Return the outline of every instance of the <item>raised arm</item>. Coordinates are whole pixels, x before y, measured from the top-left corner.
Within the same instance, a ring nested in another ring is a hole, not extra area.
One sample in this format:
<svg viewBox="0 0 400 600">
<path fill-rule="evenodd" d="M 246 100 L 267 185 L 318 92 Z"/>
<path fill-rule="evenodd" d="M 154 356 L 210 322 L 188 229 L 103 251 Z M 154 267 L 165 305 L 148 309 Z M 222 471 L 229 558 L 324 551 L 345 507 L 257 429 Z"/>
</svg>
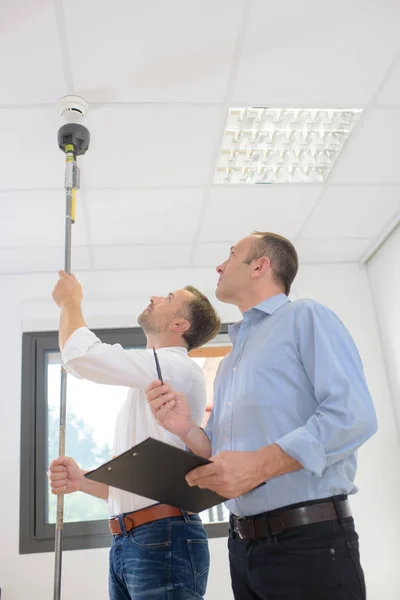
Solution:
<svg viewBox="0 0 400 600">
<path fill-rule="evenodd" d="M 60 271 L 59 280 L 53 291 L 53 299 L 61 309 L 59 331 L 59 343 L 62 354 L 62 361 L 67 371 L 76 376 L 98 383 L 113 385 L 144 388 L 154 379 L 156 372 L 153 356 L 150 351 L 142 350 L 128 351 L 118 344 L 112 345 L 102 343 L 100 339 L 86 327 L 81 308 L 83 295 L 81 286 L 73 275 L 67 275 L 64 271 Z"/>
<path fill-rule="evenodd" d="M 67 371 L 76 376 L 101 384 L 140 388 L 144 389 L 156 375 L 156 368 L 152 352 L 148 350 L 137 349 L 133 350 L 126 350 L 119 344 L 113 345 L 102 343 L 98 337 L 86 327 L 82 327 L 74 332 L 67 341 L 62 352 L 62 361 Z M 168 355 L 168 361 L 165 357 L 163 364 L 166 377 L 168 373 L 170 357 Z M 159 356 L 163 354 L 160 349 Z"/>
<path fill-rule="evenodd" d="M 66 342 L 73 333 L 78 329 L 86 326 L 83 317 L 81 308 L 83 296 L 82 287 L 76 279 L 74 275 L 69 275 L 64 271 L 59 271 L 59 280 L 53 291 L 53 298 L 56 303 L 61 309 L 59 331 L 59 346 L 62 351 Z"/>
</svg>

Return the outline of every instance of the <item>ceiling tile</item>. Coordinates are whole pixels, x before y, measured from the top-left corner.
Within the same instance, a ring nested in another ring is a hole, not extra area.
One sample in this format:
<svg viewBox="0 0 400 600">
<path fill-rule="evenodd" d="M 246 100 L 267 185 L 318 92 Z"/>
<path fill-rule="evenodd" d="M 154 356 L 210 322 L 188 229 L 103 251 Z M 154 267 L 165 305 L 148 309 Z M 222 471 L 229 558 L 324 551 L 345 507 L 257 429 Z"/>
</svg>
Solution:
<svg viewBox="0 0 400 600">
<path fill-rule="evenodd" d="M 84 95 L 91 102 L 218 102 L 224 98 L 231 62 L 241 18 L 243 1 L 219 0 L 217 9 L 214 0 L 205 0 L 195 3 L 184 0 L 154 0 L 150 2 L 133 2 L 129 0 L 114 0 L 110 11 L 110 3 L 105 0 L 97 0 L 94 8 L 92 3 L 79 0 L 70 0 L 64 3 L 73 74 L 76 91 Z"/>
<path fill-rule="evenodd" d="M 299 256 L 300 263 L 348 262 L 357 261 L 365 250 L 369 242 L 369 239 L 349 239 L 347 240 L 298 240 L 294 242 L 297 251 Z M 201 243 L 198 247 L 194 259 L 194 266 L 199 267 L 216 267 L 222 263 L 228 258 L 229 252 L 229 247 L 234 243 L 233 239 L 230 243 Z"/>
<path fill-rule="evenodd" d="M 85 120 L 85 124 L 91 132 L 91 146 L 85 158 L 85 182 L 89 187 L 186 186 L 205 185 L 212 175 L 219 125 L 222 120 L 222 113 L 220 109 L 164 106 L 126 106 L 94 108 Z"/>
<path fill-rule="evenodd" d="M 399 60 L 396 67 L 391 75 L 389 79 L 384 86 L 382 91 L 379 96 L 377 100 L 377 104 L 384 104 L 391 105 L 400 106 L 400 60 Z"/>
<path fill-rule="evenodd" d="M 46 190 L 41 192 L 34 192 L 0 193 L 0 248 L 43 248 L 64 247 L 65 211 L 65 196 L 63 192 Z M 84 214 L 82 203 L 78 200 L 76 208 L 76 222 L 73 226 L 72 231 L 73 244 L 85 245 L 87 241 Z"/>
<path fill-rule="evenodd" d="M 2 149 L 0 171 L 0 189 L 11 189 L 58 188 L 63 189 L 64 183 L 65 158 L 58 146 L 57 136 L 58 130 L 64 123 L 59 117 L 55 105 L 53 109 L 0 109 L 0 125 Z"/>
<path fill-rule="evenodd" d="M 0 273 L 33 273 L 54 272 L 54 284 L 56 283 L 58 271 L 64 268 L 64 251 L 62 247 L 50 248 L 18 248 L 0 249 Z M 73 272 L 91 269 L 90 253 L 90 249 L 86 247 L 78 247 L 74 246 L 72 250 L 72 268 Z M 50 287 L 48 292 L 50 297 L 52 289 Z"/>
<path fill-rule="evenodd" d="M 66 93 L 61 55 L 55 16 L 54 3 L 47 0 L 14 0 L 0 2 L 0 58 L 1 104 L 21 104 L 47 102 L 56 102 L 58 98 Z"/>
<path fill-rule="evenodd" d="M 332 176 L 332 183 L 400 183 L 399 154 L 398 140 L 400 139 L 400 109 L 375 109 L 366 115 L 360 129 L 356 133 L 354 138 L 349 141 L 337 163 Z"/>
<path fill-rule="evenodd" d="M 243 102 L 272 105 L 283 103 L 292 105 L 333 106 L 343 107 L 368 103 L 376 90 L 398 47 L 400 20 L 399 4 L 392 0 L 368 0 L 361 11 L 359 3 L 346 0 L 337 0 L 322 16 L 320 0 L 268 2 L 264 0 L 254 0 L 253 9 L 250 16 L 233 94 L 233 103 Z M 374 43 L 370 43 L 372 31 Z"/>
<path fill-rule="evenodd" d="M 398 141 L 400 137 L 400 64 L 395 69 L 376 102 L 399 108 L 370 108 L 337 163 L 319 206 L 323 185 L 213 186 L 204 206 L 204 193 L 213 173 L 219 133 L 226 117 L 225 94 L 245 0 L 192 3 L 182 0 L 143 2 L 116 0 L 111 7 L 105 0 L 95 2 L 36 0 L 17 0 L 0 5 L 0 75 L 2 83 L 0 102 L 0 126 L 3 152 L 0 163 L 0 273 L 55 272 L 64 264 L 64 154 L 58 149 L 57 132 L 63 122 L 56 110 L 56 99 L 75 90 L 91 102 L 85 124 L 91 132 L 91 148 L 80 160 L 83 190 L 77 202 L 77 222 L 73 228 L 72 270 L 148 271 L 161 282 L 170 281 L 181 268 L 197 277 L 203 265 L 212 278 L 215 266 L 225 259 L 231 245 L 254 229 L 273 230 L 295 240 L 305 223 L 302 239 L 295 241 L 302 262 L 355 261 L 399 207 L 400 173 L 398 166 Z M 340 0 L 322 21 L 320 5 L 317 1 L 269 3 L 253 0 L 231 104 L 242 102 L 251 104 L 356 107 L 371 101 L 399 47 L 400 7 L 394 0 L 369 0 L 362 7 Z M 63 4 L 75 89 L 66 89 L 64 75 L 68 73 L 68 56 L 61 56 L 57 21 Z M 200 234 L 193 267 L 189 260 L 200 224 Z M 39 103 L 52 103 L 53 107 L 32 106 Z"/>
<path fill-rule="evenodd" d="M 322 186 L 313 184 L 303 185 L 277 185 L 228 187 L 213 186 L 206 207 L 200 234 L 200 241 L 237 240 L 249 234 L 253 230 L 266 230 L 275 232 L 290 238 L 295 237 L 303 225 L 321 193 Z"/>
<path fill-rule="evenodd" d="M 134 190 L 103 190 L 89 191 L 87 195 L 91 238 L 93 245 L 116 245 L 140 243 L 192 243 L 198 223 L 202 204 L 203 191 L 199 189 L 152 190 L 146 189 Z M 163 246 L 158 250 L 163 251 Z"/>
<path fill-rule="evenodd" d="M 140 244 L 128 246 L 105 246 L 93 248 L 94 262 L 95 269 L 125 270 L 150 270 L 160 268 L 164 269 L 186 267 L 190 266 L 190 256 L 192 245 L 167 244 L 153 245 Z"/>
<path fill-rule="evenodd" d="M 326 192 L 301 234 L 301 238 L 368 238 L 376 236 L 384 225 L 388 222 L 400 206 L 400 186 L 387 186 L 383 187 L 377 186 L 332 186 Z"/>
<path fill-rule="evenodd" d="M 195 267 L 216 267 L 225 261 L 229 255 L 229 250 L 232 245 L 234 245 L 237 240 L 233 239 L 228 242 L 220 242 L 200 243 L 196 250 L 193 263 Z"/>
<path fill-rule="evenodd" d="M 298 253 L 300 265 L 308 263 L 349 262 L 357 262 L 369 244 L 369 239 L 347 239 L 345 240 L 296 240 L 295 246 Z"/>
</svg>

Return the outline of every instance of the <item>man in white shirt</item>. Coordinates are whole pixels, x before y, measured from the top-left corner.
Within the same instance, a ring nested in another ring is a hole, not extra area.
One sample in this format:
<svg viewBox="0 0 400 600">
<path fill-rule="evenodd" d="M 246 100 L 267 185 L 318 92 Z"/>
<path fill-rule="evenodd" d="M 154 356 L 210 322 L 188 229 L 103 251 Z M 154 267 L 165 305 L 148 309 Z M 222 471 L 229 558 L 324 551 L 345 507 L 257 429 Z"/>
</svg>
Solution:
<svg viewBox="0 0 400 600">
<path fill-rule="evenodd" d="M 193 420 L 201 426 L 206 406 L 206 382 L 201 368 L 188 357 L 188 351 L 204 345 L 218 333 L 221 321 L 207 298 L 191 285 L 162 297 L 152 297 L 149 306 L 139 315 L 138 322 L 147 336 L 147 350 L 126 350 L 119 345 L 104 344 L 86 327 L 81 310 L 82 288 L 74 276 L 61 271 L 59 280 L 53 291 L 53 299 L 61 309 L 59 340 L 63 365 L 72 375 L 102 384 L 129 387 L 128 397 L 117 418 L 113 454 L 118 455 L 150 436 L 174 446 L 185 448 L 179 437 L 166 431 L 153 416 L 146 400 L 145 388 L 157 376 L 152 348 L 156 348 L 164 380 L 175 389 L 181 390 L 188 400 Z M 108 500 L 111 517 L 110 524 L 113 540 L 110 556 L 109 587 L 110 600 L 173 599 L 185 600 L 202 598 L 205 593 L 208 575 L 209 557 L 207 537 L 199 516 L 117 489 L 84 478 L 84 472 L 71 457 L 59 457 L 50 464 L 49 475 L 52 492 L 58 494 L 79 491 Z"/>
</svg>

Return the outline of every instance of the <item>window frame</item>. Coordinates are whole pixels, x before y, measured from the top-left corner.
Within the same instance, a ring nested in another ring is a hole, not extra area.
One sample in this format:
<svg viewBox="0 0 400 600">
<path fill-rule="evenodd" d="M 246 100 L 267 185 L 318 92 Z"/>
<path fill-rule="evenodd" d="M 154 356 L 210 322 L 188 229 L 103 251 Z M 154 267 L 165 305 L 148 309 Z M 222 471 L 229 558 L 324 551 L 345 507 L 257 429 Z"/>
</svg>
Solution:
<svg viewBox="0 0 400 600">
<path fill-rule="evenodd" d="M 46 355 L 50 352 L 59 352 L 58 333 L 53 331 L 29 332 L 22 334 L 21 446 L 20 471 L 20 521 L 19 554 L 54 551 L 55 525 L 46 523 L 47 506 L 46 481 L 47 424 L 46 367 Z M 63 550 L 71 550 L 110 547 L 111 541 L 107 520 L 96 520 L 67 523 L 63 524 Z M 140 328 L 93 329 L 96 335 L 105 343 L 114 344 L 119 342 L 122 346 L 146 347 L 146 338 Z M 228 523 L 211 523 L 204 525 L 209 538 L 226 537 L 228 533 Z M 218 337 L 227 340 L 228 324 L 223 324 Z M 210 345 L 218 345 L 217 339 Z"/>
</svg>

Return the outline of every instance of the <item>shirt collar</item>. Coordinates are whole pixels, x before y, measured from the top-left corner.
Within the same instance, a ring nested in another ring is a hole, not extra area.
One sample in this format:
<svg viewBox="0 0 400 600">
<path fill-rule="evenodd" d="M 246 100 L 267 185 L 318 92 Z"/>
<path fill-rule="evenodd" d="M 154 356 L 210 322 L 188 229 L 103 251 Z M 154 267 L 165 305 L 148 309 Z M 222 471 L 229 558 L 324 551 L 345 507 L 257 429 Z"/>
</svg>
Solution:
<svg viewBox="0 0 400 600">
<path fill-rule="evenodd" d="M 233 344 L 237 337 L 239 329 L 243 321 L 248 321 L 254 318 L 256 313 L 260 314 L 260 312 L 268 315 L 272 315 L 275 312 L 281 307 L 290 301 L 288 297 L 282 293 L 273 296 L 263 301 L 257 305 L 253 307 L 244 313 L 243 320 L 237 323 L 230 325 L 228 329 L 229 336 Z"/>
<path fill-rule="evenodd" d="M 168 347 L 163 347 L 156 350 L 156 352 L 158 352 L 162 350 L 173 351 L 182 352 L 180 353 L 188 354 L 188 350 L 186 347 L 182 346 L 166 346 Z"/>
<path fill-rule="evenodd" d="M 182 346 L 170 346 L 169 349 L 180 352 L 184 354 L 188 354 L 188 349 L 186 347 Z"/>
<path fill-rule="evenodd" d="M 282 306 L 290 301 L 288 297 L 282 293 L 281 294 L 275 295 L 263 301 L 248 311 L 246 312 L 250 312 L 253 310 L 258 310 L 270 315 L 271 315 Z"/>
</svg>

